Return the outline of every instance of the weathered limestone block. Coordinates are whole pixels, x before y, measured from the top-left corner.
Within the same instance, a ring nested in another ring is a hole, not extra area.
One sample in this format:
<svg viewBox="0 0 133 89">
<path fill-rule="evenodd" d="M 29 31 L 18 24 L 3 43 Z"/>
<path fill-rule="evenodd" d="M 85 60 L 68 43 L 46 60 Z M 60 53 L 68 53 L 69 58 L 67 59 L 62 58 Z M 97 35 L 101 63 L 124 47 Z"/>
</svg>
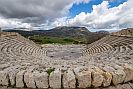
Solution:
<svg viewBox="0 0 133 89">
<path fill-rule="evenodd" d="M 63 76 L 63 87 L 66 88 L 76 88 L 76 81 L 75 76 L 72 70 L 71 71 L 70 69 L 66 71 Z"/>
<path fill-rule="evenodd" d="M 102 86 L 105 87 L 110 86 L 112 79 L 112 74 L 109 72 L 103 69 L 103 68 L 102 66 L 100 70 L 102 75 L 103 75 L 103 79 Z M 101 71 L 101 69 L 102 69 L 102 70 Z"/>
<path fill-rule="evenodd" d="M 103 83 L 104 88 L 105 87 L 110 85 L 111 83 L 112 77 L 111 73 L 107 72 L 104 72 L 103 75 L 104 76 Z"/>
<path fill-rule="evenodd" d="M 20 88 L 24 87 L 24 80 L 23 82 L 24 78 L 24 75 L 26 71 L 24 70 L 21 71 L 16 74 L 16 87 L 20 87 Z"/>
<path fill-rule="evenodd" d="M 108 72 L 112 74 L 112 82 L 115 86 L 116 85 L 123 82 L 125 78 L 126 75 L 124 71 L 120 69 L 116 70 L 112 67 L 110 66 L 105 66 L 103 69 Z"/>
<path fill-rule="evenodd" d="M 0 69 L 8 68 L 9 67 L 9 63 L 5 64 L 0 64 Z"/>
<path fill-rule="evenodd" d="M 17 89 L 19 88 L 15 88 L 9 87 L 6 89 Z"/>
<path fill-rule="evenodd" d="M 117 63 L 112 63 L 110 64 L 114 69 L 118 70 L 118 69 L 122 70 L 125 69 L 121 66 L 116 64 Z M 115 60 L 116 60 L 116 59 L 115 58 Z"/>
<path fill-rule="evenodd" d="M 16 83 L 15 78 L 16 80 L 16 75 L 18 71 L 17 69 L 14 69 L 9 72 L 8 73 L 10 81 L 10 85 L 13 86 L 15 86 Z"/>
<path fill-rule="evenodd" d="M 3 87 L 1 86 L 0 86 L 0 89 Z"/>
<path fill-rule="evenodd" d="M 79 83 L 78 87 L 81 88 L 86 88 L 91 86 L 91 72 L 92 70 L 88 68 L 78 67 L 80 68 L 75 68 L 74 70 L 76 77 L 78 80 L 78 85 Z"/>
<path fill-rule="evenodd" d="M 98 87 L 102 85 L 104 79 L 103 72 L 103 71 L 96 67 L 94 69 L 93 67 L 92 76 L 92 84 L 94 87 Z"/>
<path fill-rule="evenodd" d="M 48 88 L 49 87 L 48 82 L 48 76 L 47 72 L 41 72 L 41 73 L 37 71 L 35 71 L 34 74 L 34 79 L 36 83 L 36 86 L 39 88 Z"/>
<path fill-rule="evenodd" d="M 0 71 L 0 85 L 4 85 L 8 86 L 9 84 L 9 76 L 7 72 L 8 71 Z"/>
<path fill-rule="evenodd" d="M 57 69 L 51 73 L 49 77 L 49 84 L 51 88 L 61 88 L 61 71 L 58 69 Z"/>
<path fill-rule="evenodd" d="M 131 83 L 129 82 L 130 87 L 133 89 L 133 83 Z"/>
<path fill-rule="evenodd" d="M 35 66 L 29 66 L 26 70 L 26 71 L 31 72 L 37 67 Z"/>
<path fill-rule="evenodd" d="M 122 89 L 132 89 L 132 87 L 128 84 L 123 84 L 122 87 Z"/>
<path fill-rule="evenodd" d="M 133 88 L 129 85 L 131 84 L 119 84 L 114 87 L 117 89 L 131 89 Z"/>
<path fill-rule="evenodd" d="M 110 86 L 105 89 L 117 89 L 113 86 Z"/>
<path fill-rule="evenodd" d="M 24 82 L 25 82 L 27 87 L 30 88 L 36 88 L 35 84 L 34 77 L 32 72 L 28 72 L 28 70 L 24 75 Z"/>
<path fill-rule="evenodd" d="M 116 70 L 114 74 L 112 74 L 113 78 L 112 81 L 114 85 L 116 85 L 120 83 L 123 83 L 126 75 L 124 71 L 122 70 Z"/>
<path fill-rule="evenodd" d="M 16 80 L 16 75 L 19 70 L 19 66 L 15 65 L 17 66 L 13 66 L 5 69 L 3 70 L 7 72 L 9 77 L 10 83 L 11 86 L 15 86 L 16 83 L 15 78 Z"/>
<path fill-rule="evenodd" d="M 9 87 L 5 86 L 2 86 L 0 89 L 7 89 Z"/>
<path fill-rule="evenodd" d="M 114 87 L 117 89 L 123 89 L 121 85 L 119 84 Z"/>
<path fill-rule="evenodd" d="M 131 66 L 127 64 L 125 64 L 124 67 L 124 71 L 126 74 L 126 76 L 124 82 L 127 82 L 133 80 L 133 66 Z"/>
</svg>

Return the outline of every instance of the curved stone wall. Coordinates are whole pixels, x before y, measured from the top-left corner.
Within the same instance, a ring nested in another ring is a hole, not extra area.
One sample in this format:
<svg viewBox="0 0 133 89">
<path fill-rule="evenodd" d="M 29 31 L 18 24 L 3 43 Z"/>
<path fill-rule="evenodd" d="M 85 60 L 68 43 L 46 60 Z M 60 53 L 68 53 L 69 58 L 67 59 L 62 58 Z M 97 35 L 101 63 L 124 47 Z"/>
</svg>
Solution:
<svg viewBox="0 0 133 89">
<path fill-rule="evenodd" d="M 133 83 L 126 83 L 124 84 L 113 85 L 103 88 L 104 87 L 94 88 L 95 87 L 91 88 L 85 88 L 88 89 L 133 89 Z M 0 89 L 28 89 L 26 88 L 14 88 L 6 86 L 0 86 Z M 31 88 L 29 89 L 33 89 L 35 88 Z M 42 88 L 37 88 L 40 89 Z M 70 89 L 72 88 L 67 88 Z M 50 87 L 49 89 L 51 89 Z"/>
<path fill-rule="evenodd" d="M 96 87 L 102 88 L 114 85 L 118 86 L 120 84 L 125 84 L 121 86 L 124 87 L 129 87 L 129 83 L 128 85 L 126 85 L 127 81 L 128 83 L 133 80 L 133 42 L 132 37 L 121 37 L 111 36 L 101 39 L 101 40 L 87 46 L 87 51 L 83 51 L 83 54 L 89 54 L 80 57 L 75 60 L 64 60 L 56 59 L 48 57 L 46 53 L 47 53 L 45 48 L 43 49 L 34 43 L 27 39 L 19 35 L 15 35 L 7 34 L 5 35 L 0 37 L 0 85 L 7 86 L 22 88 L 90 88 L 88 87 L 94 88 L 98 88 Z"/>
</svg>

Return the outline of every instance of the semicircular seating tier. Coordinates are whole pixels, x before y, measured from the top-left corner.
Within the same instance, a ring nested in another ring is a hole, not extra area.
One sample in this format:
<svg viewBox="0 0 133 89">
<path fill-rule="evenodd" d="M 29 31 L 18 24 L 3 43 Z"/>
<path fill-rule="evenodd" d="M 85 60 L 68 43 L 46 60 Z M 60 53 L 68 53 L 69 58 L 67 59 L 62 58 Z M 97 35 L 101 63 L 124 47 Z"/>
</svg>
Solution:
<svg viewBox="0 0 133 89">
<path fill-rule="evenodd" d="M 108 36 L 102 39 L 87 46 L 85 51 L 83 51 L 83 56 L 80 57 L 75 60 L 63 60 L 51 58 L 46 55 L 47 51 L 45 48 L 41 48 L 40 46 L 29 40 L 16 33 L 1 33 L 0 36 L 0 85 L 13 87 L 24 88 L 78 88 L 85 88 L 100 89 L 98 88 L 107 89 L 112 89 L 109 87 L 113 87 L 122 85 L 123 89 L 133 89 L 131 81 L 133 80 L 133 37 Z M 124 88 L 124 87 L 128 87 L 129 88 Z M 117 88 L 112 88 L 115 89 Z"/>
<path fill-rule="evenodd" d="M 133 37 L 125 36 L 110 35 L 108 36 L 107 36 L 91 44 L 87 46 L 84 54 L 92 54 L 104 52 L 109 51 L 114 51 L 115 53 L 116 50 L 123 51 L 127 49 L 132 49 L 132 47 L 130 47 L 130 44 L 133 44 Z"/>
</svg>

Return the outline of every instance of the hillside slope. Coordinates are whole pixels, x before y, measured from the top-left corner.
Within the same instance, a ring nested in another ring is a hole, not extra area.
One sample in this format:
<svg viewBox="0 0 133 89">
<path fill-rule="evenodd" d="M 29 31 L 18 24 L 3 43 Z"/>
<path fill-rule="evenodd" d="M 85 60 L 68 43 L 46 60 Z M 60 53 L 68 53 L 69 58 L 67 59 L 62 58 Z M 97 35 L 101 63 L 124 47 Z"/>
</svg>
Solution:
<svg viewBox="0 0 133 89">
<path fill-rule="evenodd" d="M 127 36 L 133 36 L 133 28 L 126 28 L 128 29 L 123 29 L 120 31 L 112 33 L 112 35 Z"/>
<path fill-rule="evenodd" d="M 12 32 L 17 32 L 22 35 L 26 37 L 37 35 L 42 36 L 54 37 L 63 38 L 68 38 L 76 40 L 82 43 L 91 43 L 97 40 L 98 40 L 103 37 L 109 34 L 109 32 L 105 31 L 94 32 L 90 32 L 87 28 L 83 27 L 71 27 L 61 26 L 63 27 L 58 27 L 48 30 L 39 30 L 29 31 L 15 30 L 11 29 L 13 30 L 7 30 L 5 31 Z"/>
</svg>

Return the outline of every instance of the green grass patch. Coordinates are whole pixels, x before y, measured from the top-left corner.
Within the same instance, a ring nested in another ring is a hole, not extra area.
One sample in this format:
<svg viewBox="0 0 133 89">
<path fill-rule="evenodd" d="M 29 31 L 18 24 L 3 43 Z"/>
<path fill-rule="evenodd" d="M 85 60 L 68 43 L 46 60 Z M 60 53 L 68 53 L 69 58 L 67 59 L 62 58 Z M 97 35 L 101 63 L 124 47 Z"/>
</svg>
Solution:
<svg viewBox="0 0 133 89">
<path fill-rule="evenodd" d="M 56 69 L 53 68 L 51 68 L 46 71 L 48 74 L 49 75 Z"/>
<path fill-rule="evenodd" d="M 86 43 L 81 41 L 81 40 L 73 38 L 66 38 L 68 37 L 64 38 L 56 37 L 42 36 L 37 36 L 39 35 L 35 36 L 32 36 L 28 37 L 28 38 L 36 43 L 41 44 L 51 44 L 55 43 L 64 44 L 81 44 Z"/>
</svg>

